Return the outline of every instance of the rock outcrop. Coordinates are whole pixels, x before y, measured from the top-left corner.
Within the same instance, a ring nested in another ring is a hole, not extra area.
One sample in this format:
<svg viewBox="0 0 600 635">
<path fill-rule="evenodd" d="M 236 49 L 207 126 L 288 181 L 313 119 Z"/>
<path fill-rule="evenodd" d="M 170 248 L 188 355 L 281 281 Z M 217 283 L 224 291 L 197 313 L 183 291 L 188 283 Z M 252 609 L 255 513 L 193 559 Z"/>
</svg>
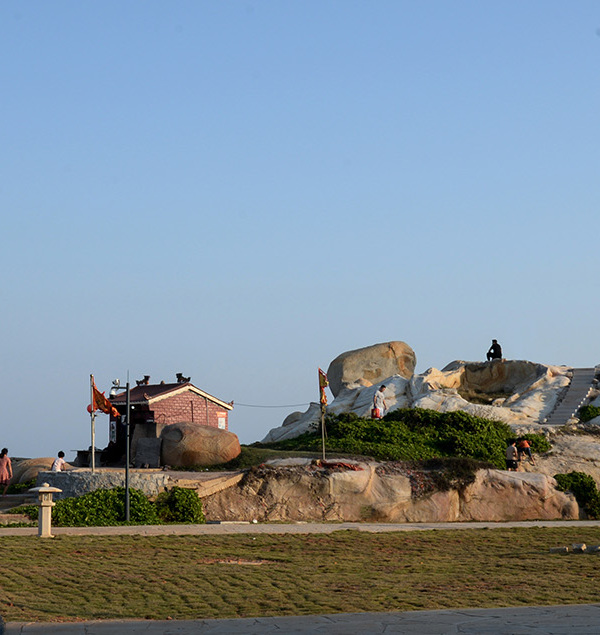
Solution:
<svg viewBox="0 0 600 635">
<path fill-rule="evenodd" d="M 416 355 L 409 345 L 401 341 L 386 342 L 343 353 L 331 362 L 327 370 L 327 374 L 331 391 L 335 397 L 345 388 L 358 384 L 365 386 L 371 386 L 393 375 L 399 375 L 409 380 L 413 375 L 416 364 Z"/>
<path fill-rule="evenodd" d="M 328 413 L 352 412 L 361 417 L 369 417 L 373 396 L 379 384 L 386 384 L 385 397 L 389 410 L 407 407 L 416 407 L 445 412 L 461 410 L 473 415 L 501 421 L 515 427 L 532 426 L 539 427 L 550 414 L 569 385 L 571 368 L 563 366 L 550 366 L 522 360 L 496 361 L 490 362 L 476 362 L 454 361 L 442 370 L 431 368 L 421 374 L 407 378 L 398 374 L 379 379 L 372 386 L 367 379 L 356 379 L 354 383 L 342 382 L 336 389 L 336 397 L 327 409 Z M 320 415 L 319 404 L 312 404 L 305 413 L 295 413 L 287 419 L 284 426 L 272 429 L 262 442 L 272 442 L 292 438 L 317 427 Z"/>
<path fill-rule="evenodd" d="M 231 432 L 213 427 L 186 422 L 166 425 L 161 432 L 161 464 L 182 467 L 189 467 L 197 465 L 208 466 L 225 463 L 237 457 L 240 453 L 241 449 L 237 435 Z"/>
<path fill-rule="evenodd" d="M 530 474 L 489 470 L 479 470 L 473 483 L 461 489 L 424 493 L 419 490 L 419 483 L 410 472 L 373 462 L 355 464 L 359 469 L 331 469 L 323 468 L 306 463 L 297 465 L 276 467 L 267 465 L 252 470 L 235 486 L 203 499 L 205 513 L 208 519 L 259 521 L 319 521 L 430 522 L 571 519 L 579 519 L 579 508 L 573 497 L 556 489 L 554 479 L 541 474 Z"/>
</svg>

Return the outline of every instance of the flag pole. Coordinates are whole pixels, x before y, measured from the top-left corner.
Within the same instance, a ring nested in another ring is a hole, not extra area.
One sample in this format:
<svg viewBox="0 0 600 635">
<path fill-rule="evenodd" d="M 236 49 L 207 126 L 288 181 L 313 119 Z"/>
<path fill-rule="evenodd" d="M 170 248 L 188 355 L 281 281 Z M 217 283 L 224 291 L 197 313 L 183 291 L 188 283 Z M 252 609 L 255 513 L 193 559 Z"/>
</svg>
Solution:
<svg viewBox="0 0 600 635">
<path fill-rule="evenodd" d="M 326 436 L 325 425 L 325 415 L 327 403 L 327 398 L 325 392 L 325 388 L 329 383 L 326 375 L 319 367 L 319 387 L 320 395 L 321 417 L 322 448 L 322 460 L 325 461 L 326 459 L 325 448 L 325 440 Z"/>
<path fill-rule="evenodd" d="M 95 471 L 95 413 L 94 390 L 94 378 L 93 374 L 90 374 L 91 413 L 91 469 L 93 474 Z"/>
<path fill-rule="evenodd" d="M 321 420 L 322 442 L 322 458 L 324 462 L 326 460 L 325 447 L 325 410 L 326 406 L 323 404 L 321 404 Z"/>
</svg>

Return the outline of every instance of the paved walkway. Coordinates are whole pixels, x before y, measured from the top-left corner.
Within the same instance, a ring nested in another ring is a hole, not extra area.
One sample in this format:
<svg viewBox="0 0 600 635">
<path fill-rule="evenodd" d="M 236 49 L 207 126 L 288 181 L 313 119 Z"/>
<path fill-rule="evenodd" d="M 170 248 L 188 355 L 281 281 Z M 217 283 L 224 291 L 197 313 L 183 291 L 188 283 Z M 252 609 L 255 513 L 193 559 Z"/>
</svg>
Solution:
<svg viewBox="0 0 600 635">
<path fill-rule="evenodd" d="M 260 523 L 232 522 L 210 523 L 198 525 L 156 525 L 101 527 L 52 527 L 52 535 L 140 535 L 144 536 L 167 535 L 209 535 L 232 534 L 296 534 L 331 533 L 336 531 L 351 530 L 374 533 L 437 530 L 449 530 L 511 528 L 557 527 L 600 527 L 600 520 L 575 520 L 571 521 L 551 520 L 538 520 L 534 521 L 492 522 L 413 523 L 366 523 L 350 522 L 328 523 L 304 522 L 290 523 Z M 1 527 L 0 536 L 37 536 L 38 527 Z"/>
<path fill-rule="evenodd" d="M 41 624 L 7 623 L 4 633 L 8 635 L 190 635 L 198 633 L 214 635 L 259 635 L 277 633 L 284 635 L 306 634 L 349 635 L 389 634 L 394 633 L 406 635 L 518 635 L 522 634 L 539 635 L 545 634 L 560 635 L 597 635 L 600 631 L 600 604 L 545 607 L 531 607 L 492 609 L 476 609 L 382 613 L 362 613 L 312 616 L 179 621 L 99 621 L 70 624 Z"/>
</svg>

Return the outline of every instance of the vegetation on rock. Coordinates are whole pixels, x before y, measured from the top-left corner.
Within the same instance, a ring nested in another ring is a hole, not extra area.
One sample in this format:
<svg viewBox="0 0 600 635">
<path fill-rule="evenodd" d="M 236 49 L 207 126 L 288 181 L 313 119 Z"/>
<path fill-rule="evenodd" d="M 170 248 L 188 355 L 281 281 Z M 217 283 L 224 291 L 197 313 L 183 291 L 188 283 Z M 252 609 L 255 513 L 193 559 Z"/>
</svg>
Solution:
<svg viewBox="0 0 600 635">
<path fill-rule="evenodd" d="M 423 460 L 444 457 L 456 457 L 469 458 L 489 463 L 498 468 L 504 468 L 506 445 L 515 436 L 510 427 L 504 423 L 473 416 L 461 411 L 442 413 L 426 409 L 411 408 L 392 411 L 381 420 L 359 418 L 354 412 L 326 417 L 326 450 L 372 457 L 379 460 Z M 322 436 L 314 431 L 289 440 L 270 444 L 266 447 L 284 450 L 319 450 Z M 530 434 L 525 437 L 529 440 L 534 452 L 544 452 L 551 448 L 544 435 Z"/>
<path fill-rule="evenodd" d="M 600 407 L 595 406 L 591 405 L 585 405 L 580 408 L 578 412 L 579 419 L 584 423 L 589 421 L 599 416 L 600 416 Z"/>
<path fill-rule="evenodd" d="M 590 519 L 600 519 L 600 493 L 593 478 L 589 475 L 582 472 L 573 471 L 566 474 L 556 474 L 554 477 L 558 484 L 561 491 L 569 491 L 573 493 L 578 503 L 584 510 Z"/>
</svg>

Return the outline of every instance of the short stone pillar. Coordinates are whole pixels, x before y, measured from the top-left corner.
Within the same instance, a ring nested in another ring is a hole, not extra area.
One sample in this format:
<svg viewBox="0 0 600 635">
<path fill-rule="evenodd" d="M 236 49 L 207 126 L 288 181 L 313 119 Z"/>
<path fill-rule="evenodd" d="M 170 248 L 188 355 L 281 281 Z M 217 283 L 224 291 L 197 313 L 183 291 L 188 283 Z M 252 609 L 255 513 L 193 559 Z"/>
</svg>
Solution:
<svg viewBox="0 0 600 635">
<path fill-rule="evenodd" d="M 38 504 L 39 509 L 38 516 L 38 537 L 53 537 L 51 533 L 51 509 L 55 504 L 53 501 L 53 494 L 62 492 L 62 490 L 56 487 L 52 487 L 47 483 L 43 483 L 42 486 L 30 489 L 29 492 L 37 492 L 39 501 Z"/>
</svg>

